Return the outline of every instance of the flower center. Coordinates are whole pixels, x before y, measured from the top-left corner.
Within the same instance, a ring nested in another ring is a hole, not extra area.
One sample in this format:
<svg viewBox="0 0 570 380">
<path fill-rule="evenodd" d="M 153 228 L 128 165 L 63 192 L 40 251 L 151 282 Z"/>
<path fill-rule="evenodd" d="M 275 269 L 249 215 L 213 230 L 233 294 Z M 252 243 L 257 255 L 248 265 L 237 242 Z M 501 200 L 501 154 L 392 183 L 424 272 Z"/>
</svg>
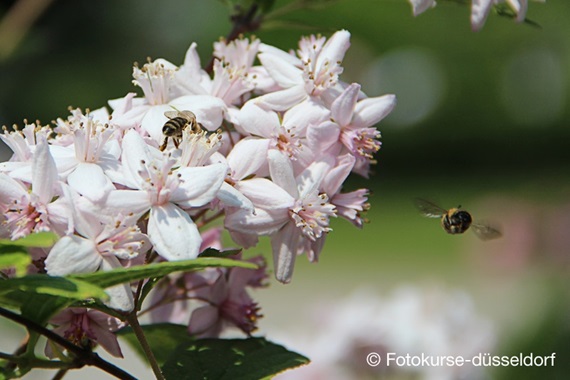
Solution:
<svg viewBox="0 0 570 380">
<path fill-rule="evenodd" d="M 335 206 L 328 202 L 328 197 L 325 193 L 319 194 L 316 190 L 309 194 L 303 199 L 297 201 L 295 207 L 289 211 L 297 227 L 301 229 L 303 234 L 312 241 L 322 237 L 323 233 L 326 233 L 332 230 L 329 226 L 329 218 L 336 215 Z"/>
</svg>

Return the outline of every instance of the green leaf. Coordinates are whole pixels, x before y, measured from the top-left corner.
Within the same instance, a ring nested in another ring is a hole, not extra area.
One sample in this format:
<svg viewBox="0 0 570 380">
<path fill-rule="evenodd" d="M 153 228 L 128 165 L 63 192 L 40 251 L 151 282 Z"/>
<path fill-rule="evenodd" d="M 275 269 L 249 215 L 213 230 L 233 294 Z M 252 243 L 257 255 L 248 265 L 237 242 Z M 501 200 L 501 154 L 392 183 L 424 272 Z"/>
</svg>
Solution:
<svg viewBox="0 0 570 380">
<path fill-rule="evenodd" d="M 23 248 L 19 247 L 14 247 L 16 248 L 24 250 L 22 251 L 8 253 L 0 252 L 0 269 L 14 268 L 16 272 L 16 276 L 21 276 L 25 275 L 28 265 L 32 262 L 30 255 Z M 3 250 L 1 248 L 5 248 L 6 246 L 0 248 L 1 252 Z"/>
<path fill-rule="evenodd" d="M 209 248 L 199 254 L 199 258 L 210 257 L 224 258 L 226 257 L 238 255 L 242 250 L 240 249 L 229 250 L 221 251 L 211 248 Z"/>
<path fill-rule="evenodd" d="M 119 268 L 108 271 L 102 271 L 86 274 L 81 274 L 70 276 L 70 278 L 77 279 L 105 288 L 119 284 L 143 279 L 153 277 L 161 277 L 177 271 L 190 271 L 203 269 L 209 267 L 239 267 L 252 269 L 256 269 L 257 265 L 247 262 L 221 258 L 196 258 L 198 259 L 180 261 L 156 263 L 126 268 Z"/>
<path fill-rule="evenodd" d="M 72 303 L 72 300 L 68 298 L 59 297 L 43 294 L 27 294 L 20 308 L 22 316 L 23 316 L 41 325 L 45 325 L 55 314 Z"/>
<path fill-rule="evenodd" d="M 0 246 L 5 245 L 12 245 L 24 247 L 51 247 L 58 240 L 58 236 L 51 232 L 37 232 L 39 233 L 34 233 L 27 236 L 18 240 L 0 239 Z"/>
<path fill-rule="evenodd" d="M 162 368 L 166 378 L 179 380 L 190 379 L 225 380 L 255 380 L 269 377 L 285 370 L 309 363 L 308 358 L 293 352 L 289 351 L 282 346 L 272 343 L 262 338 L 250 338 L 248 339 L 204 339 L 191 342 L 185 342 L 179 345 L 166 362 Z"/>
<path fill-rule="evenodd" d="M 27 297 L 27 293 L 45 294 L 69 299 L 78 300 L 89 298 L 108 299 L 108 296 L 103 289 L 97 286 L 80 280 L 36 274 L 0 281 L 0 293 L 14 292 L 15 291 L 23 298 L 22 301 Z"/>
<path fill-rule="evenodd" d="M 146 338 L 152 350 L 159 365 L 163 365 L 168 358 L 173 353 L 173 348 L 183 343 L 189 343 L 194 340 L 188 333 L 188 327 L 181 325 L 165 323 L 160 324 L 146 325 L 141 326 L 144 332 Z M 133 347 L 143 360 L 146 360 L 146 356 L 134 333 L 130 327 L 126 327 L 117 332 L 118 335 L 126 339 L 129 344 Z"/>
</svg>

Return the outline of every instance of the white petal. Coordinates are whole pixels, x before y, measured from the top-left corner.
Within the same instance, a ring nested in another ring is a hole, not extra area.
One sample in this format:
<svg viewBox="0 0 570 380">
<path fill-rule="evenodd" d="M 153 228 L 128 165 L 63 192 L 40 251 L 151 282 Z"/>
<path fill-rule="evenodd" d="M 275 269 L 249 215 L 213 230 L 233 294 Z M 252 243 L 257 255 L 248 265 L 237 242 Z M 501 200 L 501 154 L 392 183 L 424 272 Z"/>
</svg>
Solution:
<svg viewBox="0 0 570 380">
<path fill-rule="evenodd" d="M 289 159 L 282 153 L 274 149 L 268 151 L 269 167 L 272 181 L 290 194 L 293 198 L 298 199 L 299 195 L 293 172 L 293 168 Z"/>
<path fill-rule="evenodd" d="M 237 190 L 244 194 L 249 199 L 253 202 L 255 206 L 268 210 L 287 209 L 293 206 L 295 199 L 287 192 L 276 184 L 264 178 L 253 178 L 253 179 L 242 181 L 236 184 Z"/>
<path fill-rule="evenodd" d="M 359 128 L 369 127 L 372 126 L 380 121 L 390 113 L 396 105 L 396 99 L 395 95 L 389 94 L 383 96 L 364 99 L 358 102 L 355 108 L 352 125 Z"/>
<path fill-rule="evenodd" d="M 134 308 L 134 300 L 133 293 L 128 283 L 120 284 L 106 289 L 105 292 L 109 295 L 110 299 L 104 303 L 105 305 L 116 310 L 127 311 L 132 311 Z M 107 271 L 116 268 L 123 268 L 119 261 L 115 256 L 103 257 L 100 270 Z"/>
<path fill-rule="evenodd" d="M 93 163 L 80 163 L 74 171 L 67 177 L 68 184 L 76 191 L 82 195 L 95 202 L 99 201 L 105 197 L 109 192 L 115 189 L 109 178 L 105 175 L 101 167 Z"/>
<path fill-rule="evenodd" d="M 279 129 L 281 124 L 277 113 L 260 107 L 253 101 L 248 101 L 241 109 L 238 115 L 238 122 L 242 130 L 251 135 L 267 138 L 270 138 L 275 131 Z"/>
<path fill-rule="evenodd" d="M 316 70 L 319 71 L 321 70 L 323 65 L 327 62 L 331 63 L 342 62 L 343 59 L 346 52 L 350 46 L 350 33 L 345 30 L 341 30 L 336 32 L 328 39 L 323 48 L 317 59 L 316 66 Z"/>
<path fill-rule="evenodd" d="M 28 193 L 24 186 L 12 178 L 5 174 L 1 173 L 0 176 L 0 203 L 4 205 L 8 204 L 16 200 L 20 200 L 22 196 L 28 196 Z"/>
<path fill-rule="evenodd" d="M 93 241 L 73 235 L 74 236 L 65 236 L 58 240 L 49 253 L 45 262 L 47 273 L 52 276 L 63 276 L 71 274 L 84 273 L 92 273 L 99 269 L 102 261 L 101 255 L 97 252 L 95 244 Z"/>
<path fill-rule="evenodd" d="M 262 43 L 259 46 L 259 53 L 267 53 L 275 56 L 279 59 L 284 61 L 293 66 L 300 67 L 302 66 L 302 61 L 297 57 L 271 45 L 266 44 Z"/>
<path fill-rule="evenodd" d="M 298 230 L 292 222 L 289 222 L 283 229 L 273 236 L 271 240 L 273 255 L 275 276 L 277 280 L 283 283 L 289 283 L 292 277 L 299 241 L 301 237 Z"/>
<path fill-rule="evenodd" d="M 164 103 L 159 105 L 155 105 L 150 107 L 144 116 L 142 120 L 141 124 L 141 128 L 148 132 L 152 139 L 161 144 L 164 138 L 162 131 L 163 126 L 168 119 L 164 114 L 164 112 L 173 110 L 172 108 Z"/>
<path fill-rule="evenodd" d="M 474 31 L 479 31 L 485 23 L 487 17 L 490 11 L 493 4 L 493 0 L 472 0 L 471 15 L 471 26 Z"/>
<path fill-rule="evenodd" d="M 342 185 L 352 170 L 355 164 L 356 160 L 354 156 L 348 153 L 340 157 L 338 157 L 336 166 L 327 173 L 321 186 L 324 192 L 328 194 L 330 198 L 331 197 L 340 191 Z"/>
<path fill-rule="evenodd" d="M 435 6 L 436 4 L 435 0 L 409 0 L 412 6 L 413 14 L 414 16 L 418 16 L 420 14 L 424 12 L 428 9 Z"/>
<path fill-rule="evenodd" d="M 136 215 L 141 215 L 148 210 L 151 206 L 148 193 L 146 191 L 128 190 L 115 190 L 110 192 L 105 201 L 105 206 L 110 209 L 119 210 L 123 210 L 131 212 Z"/>
<path fill-rule="evenodd" d="M 41 202 L 45 204 L 50 202 L 54 194 L 53 190 L 55 183 L 57 180 L 57 169 L 53 158 L 50 153 L 48 143 L 44 138 L 40 138 L 36 147 L 34 154 L 32 166 L 32 191 L 39 197 Z"/>
<path fill-rule="evenodd" d="M 296 85 L 287 89 L 266 94 L 256 98 L 253 100 L 256 104 L 266 108 L 278 111 L 285 111 L 300 103 L 308 97 L 303 84 L 299 85 Z"/>
<path fill-rule="evenodd" d="M 277 232 L 286 223 L 290 220 L 288 208 L 274 209 L 268 211 L 257 207 L 255 214 L 243 209 L 239 209 L 233 212 L 227 212 L 224 226 L 231 231 L 249 235 L 254 234 L 259 236 L 264 235 L 268 235 Z"/>
<path fill-rule="evenodd" d="M 250 138 L 245 138 L 236 144 L 228 155 L 227 160 L 232 172 L 232 177 L 236 180 L 240 180 L 251 174 L 257 173 L 260 168 L 267 166 L 267 158 L 269 143 L 270 140 L 266 139 Z M 263 172 L 267 172 L 266 168 Z"/>
<path fill-rule="evenodd" d="M 271 77 L 283 88 L 288 88 L 303 83 L 302 73 L 303 73 L 301 69 L 293 65 L 285 60 L 280 56 L 269 53 L 262 53 L 257 56 Z"/>
<path fill-rule="evenodd" d="M 137 132 L 133 130 L 129 130 L 125 135 L 122 142 L 122 164 L 125 177 L 125 182 L 131 184 L 131 186 L 136 186 L 136 188 L 141 188 L 144 182 L 139 173 L 142 168 L 142 161 L 149 162 L 152 160 L 151 148 Z"/>
<path fill-rule="evenodd" d="M 148 235 L 157 253 L 161 256 L 169 261 L 176 261 L 196 258 L 199 254 L 199 250 L 202 240 L 199 232 L 196 226 L 187 213 L 171 203 L 165 205 L 153 207 L 151 210 L 148 225 Z"/>
<path fill-rule="evenodd" d="M 232 186 L 224 182 L 221 187 L 217 195 L 217 197 L 225 206 L 241 208 L 253 212 L 254 208 L 253 203 L 246 197 L 240 192 Z"/>
<path fill-rule="evenodd" d="M 296 178 L 296 183 L 298 183 L 298 190 L 301 198 L 302 198 L 311 193 L 316 189 L 320 189 L 321 183 L 327 174 L 334 165 L 335 161 L 334 157 L 328 155 L 321 157 L 319 161 L 313 163 Z"/>
<path fill-rule="evenodd" d="M 170 198 L 171 202 L 176 203 L 184 207 L 199 207 L 204 205 L 214 199 L 221 186 L 224 181 L 227 171 L 227 164 L 219 163 L 201 167 L 190 167 L 182 168 L 176 172 L 180 177 L 181 181 L 180 185 L 173 191 Z"/>
</svg>

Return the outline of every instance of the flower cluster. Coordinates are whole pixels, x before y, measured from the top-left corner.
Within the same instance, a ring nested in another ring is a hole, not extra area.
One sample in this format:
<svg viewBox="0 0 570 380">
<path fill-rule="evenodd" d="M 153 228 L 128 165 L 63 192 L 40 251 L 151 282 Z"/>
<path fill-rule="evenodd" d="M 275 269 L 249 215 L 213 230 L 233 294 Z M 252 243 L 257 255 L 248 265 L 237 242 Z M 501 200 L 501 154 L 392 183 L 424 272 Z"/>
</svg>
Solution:
<svg viewBox="0 0 570 380">
<path fill-rule="evenodd" d="M 495 5 L 506 2 L 508 7 L 512 11 L 517 22 L 521 22 L 525 21 L 528 5 L 528 0 L 472 0 L 471 5 L 471 15 L 470 20 L 473 31 L 479 31 L 484 25 L 489 14 Z M 412 6 L 413 15 L 416 16 L 435 6 L 437 2 L 434 0 L 409 0 Z M 543 2 L 546 0 L 535 0 Z"/>
<path fill-rule="evenodd" d="M 53 127 L 27 122 L 21 130 L 5 131 L 0 138 L 15 152 L 8 162 L 0 163 L 0 211 L 3 216 L 0 233 L 13 240 L 38 231 L 52 231 L 61 237 L 54 246 L 37 258 L 39 270 L 55 276 L 98 271 L 159 260 L 176 261 L 196 258 L 206 247 L 221 246 L 220 237 L 209 223 L 220 218 L 235 243 L 244 248 L 254 247 L 261 235 L 271 238 L 276 279 L 285 283 L 290 281 L 296 256 L 305 253 L 312 262 L 317 260 L 330 227 L 330 218 L 340 216 L 359 227 L 363 224 L 362 212 L 368 210 L 367 189 L 341 193 L 342 184 L 352 171 L 367 178 L 380 144 L 380 134 L 374 126 L 395 107 L 395 96 L 366 97 L 359 84 L 341 82 L 342 60 L 350 44 L 350 34 L 343 30 L 329 38 L 314 36 L 302 38 L 296 51 L 286 52 L 250 38 L 215 42 L 212 74 L 202 69 L 195 43 L 187 51 L 183 65 L 177 66 L 161 58 L 133 68 L 133 83 L 142 89 L 142 97 L 131 92 L 122 98 L 108 101 L 111 109 L 103 108 L 94 111 L 73 109 L 69 117 L 55 121 Z M 236 274 L 218 270 L 195 274 L 176 282 L 185 284 L 183 302 L 196 297 L 209 300 L 209 307 L 197 308 L 190 321 L 190 329 L 200 335 L 216 335 L 221 327 L 213 313 L 250 333 L 259 311 L 243 288 L 253 280 L 236 269 Z M 108 306 L 120 310 L 133 310 L 133 291 L 128 284 L 111 287 Z M 206 284 L 208 295 L 197 295 L 192 285 L 198 283 Z M 173 286 L 164 293 L 178 292 L 181 288 Z"/>
</svg>

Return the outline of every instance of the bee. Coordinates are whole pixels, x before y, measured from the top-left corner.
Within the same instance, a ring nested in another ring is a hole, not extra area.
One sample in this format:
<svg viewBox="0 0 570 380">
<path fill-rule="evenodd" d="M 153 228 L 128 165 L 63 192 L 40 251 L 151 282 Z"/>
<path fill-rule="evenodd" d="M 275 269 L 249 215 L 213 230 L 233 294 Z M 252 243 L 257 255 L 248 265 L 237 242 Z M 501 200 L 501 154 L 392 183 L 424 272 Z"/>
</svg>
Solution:
<svg viewBox="0 0 570 380">
<path fill-rule="evenodd" d="M 163 126 L 162 131 L 165 137 L 163 143 L 160 147 L 161 152 L 165 150 L 167 146 L 169 137 L 173 140 L 175 146 L 177 149 L 182 138 L 183 132 L 186 128 L 191 128 L 192 132 L 199 133 L 203 130 L 197 121 L 194 113 L 186 110 L 182 111 L 174 110 L 176 111 L 167 111 L 163 114 L 169 119 Z"/>
<path fill-rule="evenodd" d="M 444 230 L 450 234 L 461 234 L 468 230 L 471 227 L 475 234 L 482 240 L 488 240 L 498 238 L 502 236 L 502 233 L 497 229 L 482 223 L 474 223 L 471 214 L 465 210 L 461 210 L 461 206 L 447 210 L 442 208 L 431 202 L 420 198 L 416 198 L 415 201 L 416 206 L 424 216 L 432 218 L 441 218 L 441 224 Z"/>
</svg>

